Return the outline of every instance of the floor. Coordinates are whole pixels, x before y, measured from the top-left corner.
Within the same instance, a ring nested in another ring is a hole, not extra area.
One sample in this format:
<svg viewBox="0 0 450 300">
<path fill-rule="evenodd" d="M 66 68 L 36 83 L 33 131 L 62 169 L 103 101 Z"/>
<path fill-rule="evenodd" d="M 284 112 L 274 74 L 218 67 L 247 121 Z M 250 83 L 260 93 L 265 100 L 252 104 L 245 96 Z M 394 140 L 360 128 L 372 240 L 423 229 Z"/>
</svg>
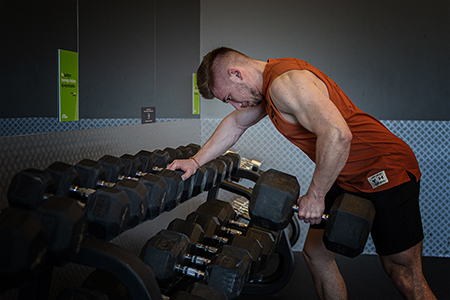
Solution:
<svg viewBox="0 0 450 300">
<path fill-rule="evenodd" d="M 337 257 L 337 262 L 347 285 L 348 295 L 348 299 L 352 300 L 392 300 L 403 299 L 384 272 L 378 257 L 373 255 L 362 255 L 352 259 L 341 256 Z M 268 295 L 242 295 L 238 300 L 247 300 L 256 299 L 260 300 L 303 299 L 312 300 L 319 299 L 316 294 L 311 277 L 301 253 L 294 253 L 295 259 L 295 264 L 294 273 L 287 285 L 278 292 Z M 450 300 L 450 258 L 441 258 L 423 257 L 423 268 L 425 276 L 433 292 L 439 300 Z"/>
</svg>

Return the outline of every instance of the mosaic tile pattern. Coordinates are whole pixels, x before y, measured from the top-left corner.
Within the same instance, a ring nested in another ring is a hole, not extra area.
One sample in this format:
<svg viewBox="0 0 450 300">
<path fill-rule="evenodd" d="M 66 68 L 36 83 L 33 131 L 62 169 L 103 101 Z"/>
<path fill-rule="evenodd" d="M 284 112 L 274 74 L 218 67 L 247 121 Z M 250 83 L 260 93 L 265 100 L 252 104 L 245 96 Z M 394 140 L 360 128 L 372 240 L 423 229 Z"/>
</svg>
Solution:
<svg viewBox="0 0 450 300">
<path fill-rule="evenodd" d="M 43 117 L 35 118 L 8 118 L 0 119 L 0 136 L 10 136 L 32 134 L 42 133 L 59 132 L 88 129 L 112 127 L 132 125 L 136 125 L 141 124 L 141 119 L 137 118 L 129 119 L 81 119 L 80 121 L 70 122 L 59 122 L 57 118 Z M 178 121 L 184 119 L 162 118 L 157 118 L 155 122 L 161 122 Z"/>
<path fill-rule="evenodd" d="M 450 158 L 450 122 L 446 121 L 384 121 L 385 126 L 398 136 L 408 143 L 417 156 L 423 175 L 421 182 L 421 194 L 420 201 L 423 225 L 425 235 L 424 256 L 450 257 L 450 219 L 448 215 L 450 211 L 450 170 L 449 166 Z M 264 169 L 274 168 L 291 174 L 297 177 L 301 187 L 301 195 L 307 191 L 314 169 L 314 165 L 305 154 L 286 139 L 277 131 L 270 121 L 266 118 L 247 130 L 233 148 L 243 156 L 249 158 L 259 158 L 264 161 L 262 167 Z M 220 123 L 221 119 L 201 119 L 201 143 L 204 144 Z M 301 236 L 298 242 L 293 249 L 301 251 L 306 236 L 308 225 L 301 223 Z M 373 242 L 369 239 L 364 252 L 366 254 L 376 254 Z"/>
</svg>

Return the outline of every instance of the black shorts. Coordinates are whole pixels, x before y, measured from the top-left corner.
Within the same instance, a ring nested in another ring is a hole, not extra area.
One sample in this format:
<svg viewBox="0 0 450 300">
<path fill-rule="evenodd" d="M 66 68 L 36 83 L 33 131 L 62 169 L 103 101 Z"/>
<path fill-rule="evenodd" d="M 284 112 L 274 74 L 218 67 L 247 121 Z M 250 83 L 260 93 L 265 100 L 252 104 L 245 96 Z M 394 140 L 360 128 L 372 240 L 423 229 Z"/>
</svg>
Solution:
<svg viewBox="0 0 450 300">
<path fill-rule="evenodd" d="M 340 195 L 344 193 L 349 193 L 372 201 L 376 210 L 375 218 L 372 225 L 371 234 L 376 250 L 379 255 L 389 255 L 398 253 L 406 250 L 417 244 L 424 239 L 419 204 L 420 182 L 417 182 L 413 174 L 409 174 L 411 180 L 400 185 L 384 191 L 371 193 L 355 193 L 344 190 L 335 183 L 325 197 L 325 214 L 328 214 L 335 199 Z M 321 224 L 309 226 L 312 228 L 321 229 L 325 228 L 324 221 Z"/>
</svg>

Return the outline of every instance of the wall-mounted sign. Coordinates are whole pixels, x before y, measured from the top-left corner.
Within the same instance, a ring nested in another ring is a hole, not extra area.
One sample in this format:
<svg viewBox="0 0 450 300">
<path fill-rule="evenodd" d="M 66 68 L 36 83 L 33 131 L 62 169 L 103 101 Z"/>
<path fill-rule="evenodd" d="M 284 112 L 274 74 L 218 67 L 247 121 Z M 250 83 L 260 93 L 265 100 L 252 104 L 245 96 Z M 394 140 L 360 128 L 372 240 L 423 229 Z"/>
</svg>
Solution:
<svg viewBox="0 0 450 300">
<path fill-rule="evenodd" d="M 59 49 L 58 52 L 58 79 L 59 109 L 59 122 L 68 121 L 79 121 L 79 106 L 78 83 L 78 53 Z"/>
<path fill-rule="evenodd" d="M 155 123 L 156 119 L 155 107 L 141 107 L 141 124 L 144 124 Z"/>
<path fill-rule="evenodd" d="M 192 80 L 193 78 L 192 89 L 193 87 L 192 100 L 192 105 L 193 111 L 192 109 L 192 114 L 197 115 L 201 114 L 200 113 L 200 95 L 199 90 L 197 84 L 197 78 L 196 73 L 193 73 Z"/>
</svg>

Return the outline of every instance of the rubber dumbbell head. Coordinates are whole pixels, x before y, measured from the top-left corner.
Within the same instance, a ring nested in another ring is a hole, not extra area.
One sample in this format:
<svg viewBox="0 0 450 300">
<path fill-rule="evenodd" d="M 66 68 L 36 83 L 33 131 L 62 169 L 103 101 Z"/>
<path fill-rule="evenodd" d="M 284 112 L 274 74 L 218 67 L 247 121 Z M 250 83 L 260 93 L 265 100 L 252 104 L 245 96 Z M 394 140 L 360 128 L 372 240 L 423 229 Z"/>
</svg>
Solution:
<svg viewBox="0 0 450 300">
<path fill-rule="evenodd" d="M 44 258 L 47 252 L 48 240 L 47 236 L 41 223 L 35 213 L 33 212 L 17 208 L 7 207 L 0 214 L 0 238 L 2 242 L 0 249 L 0 279 L 3 286 L 12 287 L 19 286 L 34 276 L 44 265 Z"/>
<path fill-rule="evenodd" d="M 375 214 L 375 210 L 371 201 L 349 194 L 343 194 L 336 199 L 330 211 L 324 232 L 323 239 L 325 245 L 328 250 L 350 257 L 355 257 L 362 253 L 366 244 Z"/>
<path fill-rule="evenodd" d="M 256 224 L 264 228 L 276 231 L 279 231 L 287 227 L 294 213 L 293 207 L 298 199 L 300 187 L 297 180 L 294 176 L 272 169 L 270 169 L 262 174 L 255 185 L 250 199 L 249 208 L 252 221 Z"/>
</svg>

